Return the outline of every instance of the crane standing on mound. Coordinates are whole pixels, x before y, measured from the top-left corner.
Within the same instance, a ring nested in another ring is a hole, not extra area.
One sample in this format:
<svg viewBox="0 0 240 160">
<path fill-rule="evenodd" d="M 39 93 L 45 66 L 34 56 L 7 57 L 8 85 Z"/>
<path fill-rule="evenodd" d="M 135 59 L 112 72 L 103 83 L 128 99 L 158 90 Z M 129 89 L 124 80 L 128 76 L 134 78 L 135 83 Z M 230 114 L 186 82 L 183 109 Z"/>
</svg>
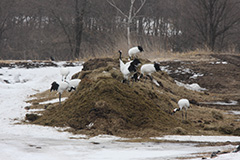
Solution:
<svg viewBox="0 0 240 160">
<path fill-rule="evenodd" d="M 178 104 L 179 108 L 176 108 L 174 109 L 172 114 L 176 113 L 177 111 L 181 111 L 182 109 L 182 122 L 184 118 L 184 113 L 183 108 L 185 111 L 185 120 L 187 120 L 187 109 L 190 108 L 190 104 L 188 99 L 180 99 L 178 102 Z"/>
<path fill-rule="evenodd" d="M 136 73 L 137 69 L 137 67 L 142 63 L 139 61 L 140 60 L 136 58 L 132 61 L 130 61 L 126 63 L 123 62 L 121 57 L 122 53 L 122 51 L 121 50 L 117 51 L 119 52 L 119 56 L 120 70 L 123 75 L 124 78 L 123 83 L 127 81 L 129 85 L 129 78 Z"/>
<path fill-rule="evenodd" d="M 129 49 L 128 53 L 129 57 L 129 61 L 130 60 L 134 57 L 136 57 L 137 53 L 143 52 L 144 51 L 142 47 L 140 46 L 135 46 L 137 47 L 133 47 Z"/>
</svg>

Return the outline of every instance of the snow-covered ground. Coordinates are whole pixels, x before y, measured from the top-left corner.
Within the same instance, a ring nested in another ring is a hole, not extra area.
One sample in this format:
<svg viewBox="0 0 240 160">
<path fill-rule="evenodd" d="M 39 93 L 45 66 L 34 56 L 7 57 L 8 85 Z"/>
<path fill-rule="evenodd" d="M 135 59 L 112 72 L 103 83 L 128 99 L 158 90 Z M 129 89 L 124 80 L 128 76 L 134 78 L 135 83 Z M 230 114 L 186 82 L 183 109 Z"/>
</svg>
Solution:
<svg viewBox="0 0 240 160">
<path fill-rule="evenodd" d="M 27 69 L 21 68 L 0 68 L 0 149 L 0 160 L 27 160 L 31 159 L 36 160 L 99 160 L 153 160 L 178 159 L 179 157 L 183 157 L 191 159 L 200 159 L 202 153 L 208 153 L 220 150 L 233 150 L 237 147 L 232 145 L 220 146 L 212 146 L 198 147 L 197 145 L 199 141 L 210 142 L 223 142 L 227 141 L 236 142 L 240 142 L 240 137 L 226 136 L 215 137 L 213 136 L 175 136 L 155 137 L 155 139 L 187 141 L 192 141 L 189 143 L 170 143 L 172 142 L 162 143 L 147 142 L 141 143 L 123 142 L 117 141 L 124 139 L 119 137 L 102 135 L 90 138 L 84 135 L 73 135 L 67 132 L 59 132 L 59 128 L 46 127 L 42 126 L 22 124 L 19 123 L 25 116 L 28 111 L 23 108 L 29 105 L 24 101 L 28 99 L 30 95 L 49 89 L 52 82 L 56 80 L 60 82 L 61 78 L 59 73 L 60 67 L 42 67 L 40 68 Z M 214 159 L 221 160 L 235 160 L 240 159 L 240 153 L 232 153 L 220 155 Z M 69 67 L 71 72 L 69 78 L 75 73 L 81 70 L 83 66 L 79 65 L 74 67 Z M 7 84 L 5 80 L 9 81 Z"/>
</svg>

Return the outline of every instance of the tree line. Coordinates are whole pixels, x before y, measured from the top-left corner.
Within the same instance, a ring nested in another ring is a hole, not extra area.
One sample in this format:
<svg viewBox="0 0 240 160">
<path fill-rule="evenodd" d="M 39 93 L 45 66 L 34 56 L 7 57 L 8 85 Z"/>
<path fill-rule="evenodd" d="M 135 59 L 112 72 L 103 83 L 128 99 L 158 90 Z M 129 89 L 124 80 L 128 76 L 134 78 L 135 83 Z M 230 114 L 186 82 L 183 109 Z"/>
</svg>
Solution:
<svg viewBox="0 0 240 160">
<path fill-rule="evenodd" d="M 0 0 L 0 59 L 47 59 L 51 56 L 59 60 L 65 60 L 112 55 L 119 49 L 126 51 L 131 47 L 137 45 L 141 45 L 149 52 L 181 52 L 186 52 L 196 50 L 205 50 L 215 52 L 229 52 L 240 53 L 240 0 L 43 0 L 39 1 L 33 0 Z"/>
</svg>

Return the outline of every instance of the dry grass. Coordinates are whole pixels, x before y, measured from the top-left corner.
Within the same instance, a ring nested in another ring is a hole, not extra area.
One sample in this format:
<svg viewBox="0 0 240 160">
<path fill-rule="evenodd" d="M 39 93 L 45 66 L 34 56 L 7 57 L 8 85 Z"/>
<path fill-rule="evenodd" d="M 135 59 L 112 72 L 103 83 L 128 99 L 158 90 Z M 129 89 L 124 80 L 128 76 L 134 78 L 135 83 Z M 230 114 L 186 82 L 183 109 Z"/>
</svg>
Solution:
<svg viewBox="0 0 240 160">
<path fill-rule="evenodd" d="M 33 122 L 36 124 L 65 127 L 69 125 L 72 129 L 68 130 L 72 132 L 91 135 L 104 134 L 110 134 L 127 137 L 142 137 L 157 136 L 167 134 L 220 135 L 230 133 L 223 133 L 221 129 L 225 126 L 232 126 L 233 133 L 240 124 L 240 122 L 235 121 L 235 117 L 227 114 L 223 111 L 199 106 L 192 104 L 192 108 L 188 110 L 188 119 L 181 124 L 182 116 L 181 112 L 177 112 L 175 115 L 171 115 L 172 110 L 177 107 L 177 101 L 181 98 L 187 98 L 198 102 L 213 101 L 218 98 L 218 94 L 207 94 L 188 90 L 182 87 L 177 86 L 172 78 L 168 76 L 165 72 L 154 73 L 153 77 L 164 86 L 160 87 L 155 86 L 152 91 L 150 80 L 145 83 L 142 81 L 134 83 L 133 87 L 121 83 L 122 77 L 119 68 L 118 59 L 105 58 L 107 59 L 93 59 L 85 63 L 84 70 L 73 76 L 82 79 L 81 83 L 76 92 L 70 94 L 68 100 L 60 107 L 55 104 L 49 104 L 46 110 L 40 118 Z M 32 100 L 31 103 L 36 103 L 58 97 L 56 97 L 47 91 L 43 93 L 35 95 L 38 100 Z M 94 125 L 90 130 L 85 126 L 92 122 Z M 146 62 L 148 60 L 141 60 Z"/>
<path fill-rule="evenodd" d="M 159 52 L 159 50 L 149 51 L 145 49 L 145 51 L 141 53 L 138 54 L 138 57 L 142 59 L 147 59 L 151 61 L 161 61 L 178 60 L 193 61 L 191 60 L 198 61 L 215 61 L 217 60 L 209 55 L 213 54 L 215 54 L 209 51 L 199 50 L 198 50 L 187 52 L 177 52 L 163 51 Z M 83 59 L 81 60 L 88 61 L 89 59 L 102 58 L 111 58 L 115 59 L 119 57 L 119 55 L 118 50 L 122 50 L 123 54 L 122 53 L 122 57 L 128 58 L 128 46 L 125 44 L 120 44 L 119 47 L 118 47 L 109 54 L 109 52 L 103 52 L 100 54 L 96 56 L 92 56 L 89 54 L 90 56 L 86 57 Z"/>
</svg>

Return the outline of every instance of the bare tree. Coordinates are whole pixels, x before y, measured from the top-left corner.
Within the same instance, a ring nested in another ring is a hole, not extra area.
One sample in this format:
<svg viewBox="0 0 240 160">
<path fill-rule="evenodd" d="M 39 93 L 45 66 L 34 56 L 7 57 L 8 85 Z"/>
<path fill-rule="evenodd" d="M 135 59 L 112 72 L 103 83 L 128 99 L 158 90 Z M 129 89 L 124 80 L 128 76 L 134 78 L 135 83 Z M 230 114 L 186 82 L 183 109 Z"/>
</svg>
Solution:
<svg viewBox="0 0 240 160">
<path fill-rule="evenodd" d="M 240 5 L 239 1 L 231 0 L 198 0 L 194 1 L 189 1 L 192 5 L 189 16 L 190 15 L 199 34 L 206 46 L 212 51 L 214 51 L 217 38 L 222 35 L 226 33 L 230 29 L 239 22 L 240 22 L 239 10 L 240 9 L 236 7 Z"/>
<path fill-rule="evenodd" d="M 147 0 L 140 0 L 141 4 L 140 5 L 137 9 L 134 9 L 134 4 L 136 0 L 130 0 L 130 5 L 128 13 L 124 13 L 124 11 L 123 11 L 118 7 L 117 6 L 114 0 L 107 0 L 107 2 L 123 15 L 127 20 L 127 35 L 128 45 L 130 48 L 131 44 L 130 32 L 131 25 L 133 21 L 133 20 L 140 11 L 144 5 L 146 1 Z"/>
<path fill-rule="evenodd" d="M 82 40 L 83 26 L 84 22 L 83 22 L 85 11 L 86 13 L 86 8 L 88 1 L 89 0 L 74 0 L 72 1 L 62 1 L 62 3 L 58 2 L 57 4 L 57 1 L 54 7 L 53 4 L 50 8 L 50 12 L 56 20 L 61 28 L 62 28 L 63 32 L 67 39 L 70 50 L 70 57 L 74 59 L 83 58 L 83 54 L 80 54 L 80 48 Z M 62 9 L 59 9 L 59 3 L 61 4 Z M 65 12 L 61 11 L 65 9 Z"/>
<path fill-rule="evenodd" d="M 4 42 L 4 34 L 7 30 L 11 29 L 11 27 L 9 23 L 10 21 L 11 23 L 12 14 L 13 10 L 12 10 L 14 5 L 14 1 L 10 0 L 11 1 L 6 0 L 2 0 L 1 2 L 0 0 L 0 49 L 1 51 L 2 47 L 1 45 L 3 40 Z M 0 57 L 1 59 L 1 54 Z"/>
<path fill-rule="evenodd" d="M 168 50 L 179 52 L 193 50 L 203 46 L 214 51 L 229 51 L 240 52 L 240 46 L 239 40 L 240 26 L 240 4 L 239 0 L 157 0 L 107 0 L 103 1 L 95 0 L 43 0 L 39 1 L 29 0 L 0 0 L 0 59 L 48 59 L 50 55 L 55 57 L 56 60 L 67 60 L 79 58 L 86 58 L 98 56 L 103 56 L 110 53 L 114 54 L 119 47 L 124 48 L 130 47 L 134 42 L 145 46 L 146 50 L 153 51 L 159 51 Z"/>
<path fill-rule="evenodd" d="M 80 48 L 82 39 L 83 27 L 83 20 L 86 8 L 87 2 L 87 0 L 83 0 L 82 4 L 82 8 L 80 10 L 79 0 L 75 0 L 75 47 L 74 58 L 79 58 L 81 56 L 82 59 L 83 57 L 82 53 L 80 56 Z"/>
</svg>

